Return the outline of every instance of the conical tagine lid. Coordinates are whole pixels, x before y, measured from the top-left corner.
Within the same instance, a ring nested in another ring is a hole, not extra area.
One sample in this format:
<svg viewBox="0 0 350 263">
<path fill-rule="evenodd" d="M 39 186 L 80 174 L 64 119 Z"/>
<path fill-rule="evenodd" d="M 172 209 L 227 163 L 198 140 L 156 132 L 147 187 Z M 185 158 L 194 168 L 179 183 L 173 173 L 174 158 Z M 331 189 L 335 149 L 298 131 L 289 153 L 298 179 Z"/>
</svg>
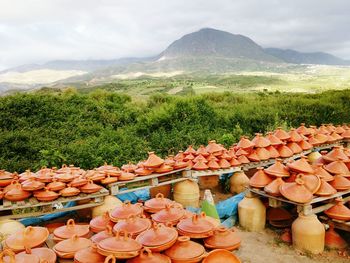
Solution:
<svg viewBox="0 0 350 263">
<path fill-rule="evenodd" d="M 144 167 L 149 168 L 156 168 L 160 166 L 164 163 L 164 160 L 159 157 L 153 152 L 149 152 L 149 156 L 147 160 L 143 163 Z"/>
<path fill-rule="evenodd" d="M 218 144 L 217 144 L 215 140 L 211 140 L 207 146 L 206 149 L 208 153 L 215 153 L 219 152 L 223 150 L 221 146 Z"/>
<path fill-rule="evenodd" d="M 314 170 L 310 164 L 308 163 L 307 158 L 308 157 L 303 156 L 298 160 L 287 164 L 288 168 L 289 168 L 297 172 L 306 173 L 310 174 L 314 173 Z"/>
<path fill-rule="evenodd" d="M 226 169 L 231 167 L 231 164 L 225 159 L 220 159 L 219 164 L 219 165 L 222 169 Z"/>
<path fill-rule="evenodd" d="M 350 128 L 346 128 L 345 130 L 346 131 L 342 133 L 341 136 L 345 139 L 350 139 Z"/>
<path fill-rule="evenodd" d="M 305 183 L 300 177 L 296 177 L 298 178 L 294 181 L 296 182 L 288 183 L 283 183 L 280 187 L 279 189 L 281 194 L 286 198 L 294 202 L 301 203 L 307 203 L 311 202 L 313 198 L 313 194 L 306 188 Z"/>
<path fill-rule="evenodd" d="M 334 188 L 328 183 L 323 179 L 321 179 L 321 183 L 319 188 L 315 194 L 319 196 L 330 196 L 337 193 L 337 190 Z"/>
<path fill-rule="evenodd" d="M 289 172 L 286 167 L 282 164 L 282 160 L 280 159 L 276 159 L 275 164 L 271 165 L 271 166 L 264 170 L 267 174 L 278 177 L 288 177 L 290 175 Z"/>
<path fill-rule="evenodd" d="M 255 162 L 259 162 L 260 160 L 259 156 L 257 155 L 256 150 L 254 150 L 247 156 L 250 161 Z"/>
<path fill-rule="evenodd" d="M 257 171 L 250 179 L 249 183 L 251 187 L 259 188 L 263 188 L 264 187 L 273 181 L 273 179 L 268 175 L 264 172 L 264 168 L 263 167 L 259 167 L 258 166 Z"/>
<path fill-rule="evenodd" d="M 267 147 L 266 150 L 269 151 L 270 157 L 271 158 L 279 158 L 280 156 L 279 152 L 277 150 L 274 146 L 271 145 Z"/>
<path fill-rule="evenodd" d="M 209 154 L 204 145 L 200 145 L 200 146 L 197 151 L 196 153 L 197 155 L 201 155 L 205 157 L 209 155 Z"/>
<path fill-rule="evenodd" d="M 278 147 L 278 150 L 280 157 L 285 158 L 287 158 L 293 156 L 294 153 L 293 152 L 289 147 L 284 144 L 282 144 L 282 145 Z"/>
<path fill-rule="evenodd" d="M 345 164 L 341 161 L 334 161 L 324 166 L 324 170 L 325 169 L 329 172 L 333 174 L 349 174 L 349 170 Z"/>
<path fill-rule="evenodd" d="M 272 132 L 268 132 L 266 138 L 270 141 L 271 145 L 276 146 L 282 144 L 282 142 L 279 138 L 274 135 L 273 134 Z"/>
<path fill-rule="evenodd" d="M 341 191 L 350 189 L 350 180 L 346 179 L 344 176 L 340 175 L 335 175 L 334 178 L 334 180 L 330 182 L 330 185 L 336 189 L 336 190 Z"/>
<path fill-rule="evenodd" d="M 293 154 L 297 154 L 302 152 L 304 150 L 295 142 L 290 142 L 287 144 L 287 148 L 288 147 L 292 150 Z"/>
<path fill-rule="evenodd" d="M 339 146 L 334 146 L 332 151 L 323 156 L 323 159 L 327 161 L 328 162 L 339 161 L 343 161 L 347 162 L 350 161 L 349 157 L 344 153 L 343 147 Z"/>
<path fill-rule="evenodd" d="M 345 130 L 341 125 L 337 125 L 335 131 L 337 134 L 341 134 L 345 132 Z"/>
<path fill-rule="evenodd" d="M 202 160 L 199 160 L 198 162 L 193 165 L 192 169 L 197 170 L 206 170 L 210 168 L 205 164 L 206 163 Z"/>
<path fill-rule="evenodd" d="M 257 133 L 254 135 L 257 135 L 253 138 L 252 143 L 256 144 L 255 145 L 255 147 L 263 148 L 268 146 L 271 145 L 271 142 L 267 139 L 264 137 L 263 137 L 261 133 Z"/>
<path fill-rule="evenodd" d="M 313 148 L 313 145 L 307 141 L 305 140 L 302 141 L 298 143 L 298 144 L 303 151 L 305 151 L 309 150 Z"/>
<path fill-rule="evenodd" d="M 266 160 L 270 159 L 271 155 L 270 157 L 270 152 L 265 148 L 258 148 L 257 147 L 256 152 L 260 160 Z"/>
<path fill-rule="evenodd" d="M 336 204 L 332 207 L 326 210 L 325 213 L 328 216 L 333 219 L 341 220 L 346 221 L 350 220 L 350 209 L 346 207 L 343 203 L 343 202 L 342 198 L 337 198 L 336 200 Z"/>
<path fill-rule="evenodd" d="M 243 135 L 237 145 L 238 148 L 247 149 L 251 148 L 255 146 L 256 145 L 244 136 Z"/>
<path fill-rule="evenodd" d="M 292 128 L 289 133 L 290 136 L 289 141 L 292 142 L 299 142 L 303 140 L 302 136 L 293 128 Z"/>
<path fill-rule="evenodd" d="M 311 174 L 299 174 L 297 177 L 301 178 L 304 182 L 305 187 L 313 194 L 316 192 L 317 192 L 321 185 L 321 181 L 319 177 L 315 175 Z"/>
<path fill-rule="evenodd" d="M 281 194 L 279 188 L 284 182 L 282 179 L 283 178 L 276 178 L 270 183 L 264 187 L 264 191 L 269 194 L 273 196 L 281 196 Z"/>
<path fill-rule="evenodd" d="M 288 140 L 290 137 L 290 135 L 280 127 L 278 127 L 274 134 L 275 136 L 281 140 Z"/>
<path fill-rule="evenodd" d="M 310 131 L 305 125 L 305 123 L 301 123 L 301 124 L 296 130 L 298 133 L 306 136 L 312 133 Z"/>
<path fill-rule="evenodd" d="M 317 164 L 315 169 L 314 170 L 314 174 L 319 176 L 319 177 L 327 182 L 329 182 L 335 179 L 334 178 L 334 177 L 324 169 L 323 170 L 323 165 L 324 164 L 321 163 Z"/>
<path fill-rule="evenodd" d="M 245 156 L 243 155 L 239 156 L 237 159 L 241 164 L 245 164 L 250 163 L 249 159 Z"/>
<path fill-rule="evenodd" d="M 185 151 L 184 153 L 187 154 L 191 154 L 196 155 L 197 152 L 196 151 L 193 147 L 194 146 L 190 145 L 189 146 Z"/>
</svg>

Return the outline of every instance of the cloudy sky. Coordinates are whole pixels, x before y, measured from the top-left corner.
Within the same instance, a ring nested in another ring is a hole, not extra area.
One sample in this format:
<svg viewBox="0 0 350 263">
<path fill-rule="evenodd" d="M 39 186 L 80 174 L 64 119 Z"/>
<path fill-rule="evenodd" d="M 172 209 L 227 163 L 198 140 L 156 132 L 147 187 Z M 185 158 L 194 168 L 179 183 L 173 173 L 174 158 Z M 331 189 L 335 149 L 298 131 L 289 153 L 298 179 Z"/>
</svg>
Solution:
<svg viewBox="0 0 350 263">
<path fill-rule="evenodd" d="M 186 33 L 192 32 L 204 27 L 210 27 L 248 36 L 264 47 L 291 48 L 302 51 L 324 51 L 350 60 L 350 0 L 295 0 L 291 1 L 281 0 L 198 0 L 0 0 L 0 70 L 6 68 L 29 63 L 40 63 L 55 59 L 108 59 L 129 56 L 147 56 L 157 54 L 165 48 L 174 40 Z"/>
</svg>

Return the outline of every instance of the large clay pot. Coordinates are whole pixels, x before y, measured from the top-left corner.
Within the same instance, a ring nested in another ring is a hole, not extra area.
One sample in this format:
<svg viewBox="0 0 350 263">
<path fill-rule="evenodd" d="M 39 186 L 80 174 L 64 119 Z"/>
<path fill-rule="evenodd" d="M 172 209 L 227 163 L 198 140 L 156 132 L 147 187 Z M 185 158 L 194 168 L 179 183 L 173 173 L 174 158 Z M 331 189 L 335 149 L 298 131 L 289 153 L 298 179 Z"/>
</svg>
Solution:
<svg viewBox="0 0 350 263">
<path fill-rule="evenodd" d="M 258 197 L 254 197 L 249 191 L 243 199 L 243 200 L 239 202 L 238 207 L 239 224 L 246 230 L 256 232 L 261 231 L 265 228 L 266 216 L 266 208 Z"/>
<path fill-rule="evenodd" d="M 199 207 L 199 200 L 200 194 L 199 187 L 197 183 L 191 180 L 187 180 L 175 184 L 174 187 L 174 201 L 175 201 L 186 207 L 190 206 L 191 207 Z"/>
<path fill-rule="evenodd" d="M 6 238 L 12 234 L 22 230 L 26 227 L 18 221 L 14 220 L 7 219 L 3 219 L 1 220 L 0 221 L 0 242 L 1 242 L 6 239 Z"/>
<path fill-rule="evenodd" d="M 316 215 L 310 215 L 306 216 L 299 214 L 299 217 L 293 222 L 292 227 L 293 246 L 297 249 L 302 251 L 306 251 L 314 254 L 318 254 L 323 252 L 325 243 L 325 231 L 324 227 L 320 221 L 318 220 Z"/>
<path fill-rule="evenodd" d="M 245 191 L 246 187 L 249 186 L 249 179 L 243 171 L 240 171 L 233 174 L 230 179 L 230 192 L 234 194 L 234 193 L 238 193 L 237 194 L 242 192 Z"/>
</svg>

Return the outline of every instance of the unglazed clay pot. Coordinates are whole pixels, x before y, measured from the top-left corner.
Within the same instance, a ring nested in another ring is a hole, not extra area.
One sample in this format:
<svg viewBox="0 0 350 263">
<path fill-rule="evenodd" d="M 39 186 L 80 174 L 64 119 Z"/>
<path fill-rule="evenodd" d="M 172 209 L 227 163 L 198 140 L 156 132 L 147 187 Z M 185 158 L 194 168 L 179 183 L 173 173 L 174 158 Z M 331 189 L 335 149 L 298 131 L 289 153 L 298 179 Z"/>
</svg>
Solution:
<svg viewBox="0 0 350 263">
<path fill-rule="evenodd" d="M 186 235 L 190 237 L 191 238 L 205 238 L 213 235 L 214 227 L 214 226 L 210 221 L 206 220 L 205 212 L 204 214 L 203 212 L 199 215 L 196 214 L 192 216 L 192 218 L 183 219 L 177 224 L 177 228 L 180 235 Z"/>
<path fill-rule="evenodd" d="M 81 237 L 86 237 L 89 233 L 89 225 L 87 224 L 82 225 L 80 224 L 75 224 L 75 222 L 73 219 L 69 219 L 66 225 L 56 228 L 53 233 L 55 238 L 57 238 L 57 240 L 62 239 L 60 240 L 68 239 L 76 235 L 76 236 Z"/>
<path fill-rule="evenodd" d="M 344 205 L 342 198 L 337 198 L 336 200 L 336 204 L 332 207 L 326 210 L 324 213 L 331 218 L 334 219 L 345 221 L 346 221 L 350 220 L 350 209 Z"/>
<path fill-rule="evenodd" d="M 300 178 L 300 176 L 294 181 L 296 182 L 281 184 L 279 188 L 281 194 L 286 198 L 292 201 L 299 203 L 307 203 L 311 201 L 313 197 L 313 195 L 311 191 L 307 189 L 305 185 L 305 181 Z"/>
<path fill-rule="evenodd" d="M 119 233 L 125 232 L 129 233 L 131 237 L 136 238 L 136 236 L 150 228 L 152 224 L 150 220 L 148 218 L 135 216 L 130 216 L 125 220 L 120 220 L 114 225 L 113 230 L 115 232 L 121 232 Z"/>
<path fill-rule="evenodd" d="M 109 224 L 110 227 L 113 227 L 115 223 L 110 220 L 108 212 L 105 212 L 103 215 L 95 217 L 96 218 L 91 219 L 90 224 L 90 228 L 92 232 L 97 233 L 106 230 L 106 228 Z"/>
<path fill-rule="evenodd" d="M 74 258 L 74 263 L 104 263 L 105 261 L 105 256 L 101 255 L 97 252 L 97 247 L 94 243 L 91 247 L 85 248 L 80 250 L 75 253 Z"/>
<path fill-rule="evenodd" d="M 143 248 L 140 253 L 140 255 L 132 259 L 127 260 L 126 263 L 171 263 L 171 261 L 169 257 L 165 255 L 158 253 L 152 253 L 152 251 L 151 250 L 147 248 Z"/>
<path fill-rule="evenodd" d="M 159 157 L 153 152 L 149 152 L 148 154 L 149 154 L 148 158 L 143 164 L 145 168 L 156 168 L 161 166 L 164 162 L 164 160 Z"/>
<path fill-rule="evenodd" d="M 224 249 L 216 249 L 212 251 L 204 258 L 205 259 L 201 262 L 206 263 L 223 263 L 221 262 L 230 263 L 239 263 L 241 262 L 239 258 L 234 254 Z"/>
<path fill-rule="evenodd" d="M 249 183 L 250 186 L 256 188 L 262 188 L 264 187 L 273 181 L 273 179 L 268 175 L 264 172 L 264 168 L 262 167 L 258 167 L 257 170 L 257 172 L 250 178 Z"/>
<path fill-rule="evenodd" d="M 111 221 L 116 222 L 118 222 L 118 220 L 121 220 L 129 218 L 131 216 L 139 216 L 142 214 L 143 210 L 142 205 L 138 203 L 134 204 L 131 204 L 130 201 L 125 201 L 122 206 L 118 207 L 117 207 L 109 213 L 109 214 Z"/>
<path fill-rule="evenodd" d="M 281 159 L 276 159 L 275 163 L 264 170 L 267 174 L 277 177 L 287 177 L 290 175 L 288 170 L 283 164 Z"/>
<path fill-rule="evenodd" d="M 165 224 L 169 223 L 173 225 L 175 225 L 183 218 L 185 214 L 185 210 L 180 206 L 178 206 L 171 204 L 172 205 L 167 204 L 165 208 L 161 210 L 156 213 L 151 215 L 152 220 L 157 223 L 161 223 Z"/>
<path fill-rule="evenodd" d="M 204 246 L 210 249 L 222 249 L 231 250 L 238 249 L 240 245 L 241 241 L 241 240 L 237 234 L 232 229 L 228 229 L 224 227 L 220 227 L 216 229 L 215 228 L 213 236 L 204 239 Z"/>
<path fill-rule="evenodd" d="M 170 205 L 174 203 L 175 202 L 167 198 L 164 198 L 164 196 L 162 193 L 158 193 L 155 198 L 148 200 L 144 203 L 144 210 L 149 213 L 155 213 L 165 208 L 167 204 Z"/>
<path fill-rule="evenodd" d="M 53 249 L 55 252 L 59 257 L 69 259 L 74 258 L 74 256 L 77 252 L 81 250 L 89 247 L 92 245 L 92 241 L 86 238 L 79 237 L 75 235 L 70 238 L 62 241 L 61 241 L 54 246 Z"/>
</svg>

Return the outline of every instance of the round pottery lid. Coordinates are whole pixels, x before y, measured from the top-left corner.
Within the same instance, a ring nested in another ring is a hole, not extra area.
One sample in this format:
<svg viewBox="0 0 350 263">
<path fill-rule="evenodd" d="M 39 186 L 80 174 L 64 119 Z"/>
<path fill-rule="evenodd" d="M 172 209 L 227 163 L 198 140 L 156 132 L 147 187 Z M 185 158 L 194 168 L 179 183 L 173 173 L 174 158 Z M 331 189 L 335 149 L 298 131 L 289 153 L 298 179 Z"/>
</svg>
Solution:
<svg viewBox="0 0 350 263">
<path fill-rule="evenodd" d="M 250 186 L 258 188 L 261 188 L 267 185 L 273 181 L 273 179 L 268 175 L 264 172 L 264 168 L 263 167 L 259 167 L 258 166 L 257 171 L 250 179 L 249 182 Z"/>
<path fill-rule="evenodd" d="M 13 200 L 16 201 L 20 199 L 23 200 L 31 196 L 31 193 L 27 191 L 23 190 L 22 185 L 18 183 L 19 184 L 14 184 L 13 188 L 6 192 L 5 197 L 5 198 L 9 200 Z"/>
<path fill-rule="evenodd" d="M 274 196 L 281 196 L 279 188 L 282 183 L 283 185 L 284 181 L 282 180 L 283 179 L 279 177 L 275 179 L 270 183 L 264 187 L 264 190 L 265 192 Z"/>
<path fill-rule="evenodd" d="M 64 195 L 68 196 L 77 195 L 81 192 L 80 191 L 78 188 L 74 187 L 73 187 L 68 184 L 67 187 L 61 190 L 60 189 L 60 194 L 64 196 Z"/>
<path fill-rule="evenodd" d="M 211 231 L 214 229 L 214 225 L 212 223 L 205 219 L 205 213 L 201 213 L 200 215 L 195 214 L 190 218 L 184 219 L 180 221 L 177 225 L 177 229 L 190 233 L 206 233 Z"/>
<path fill-rule="evenodd" d="M 28 248 L 26 248 L 26 252 L 22 253 L 16 255 L 13 251 L 5 249 L 1 254 L 0 252 L 0 262 L 9 263 L 24 263 L 28 262 L 33 263 L 38 263 L 40 262 L 40 258 L 36 255 L 31 253 L 31 250 Z"/>
<path fill-rule="evenodd" d="M 56 228 L 53 233 L 56 237 L 64 239 L 67 239 L 72 237 L 76 234 L 79 238 L 80 237 L 87 235 L 89 232 L 89 225 L 76 225 L 74 220 L 73 219 L 69 219 L 66 225 Z"/>
<path fill-rule="evenodd" d="M 329 172 L 333 174 L 347 174 L 349 173 L 349 169 L 347 167 L 344 163 L 345 162 L 339 161 L 334 161 L 324 166 L 324 170 L 325 169 Z"/>
<path fill-rule="evenodd" d="M 317 176 L 312 174 L 300 174 L 299 177 L 304 181 L 305 185 L 306 188 L 313 194 L 317 192 L 321 185 L 321 182 L 320 177 Z"/>
<path fill-rule="evenodd" d="M 350 220 L 350 209 L 344 205 L 342 198 L 337 198 L 336 200 L 336 204 L 332 207 L 326 210 L 325 213 L 327 215 L 330 217 L 335 219 L 347 221 Z"/>
<path fill-rule="evenodd" d="M 260 160 L 267 160 L 271 158 L 270 152 L 266 149 L 268 148 L 258 148 L 257 147 L 256 152 Z"/>
<path fill-rule="evenodd" d="M 255 146 L 256 145 L 244 136 L 243 135 L 237 145 L 238 148 L 247 149 Z"/>
<path fill-rule="evenodd" d="M 98 243 L 102 240 L 103 240 L 107 238 L 115 236 L 114 235 L 112 229 L 113 228 L 109 225 L 107 225 L 106 228 L 106 230 L 100 232 L 92 236 L 91 239 L 93 242 L 97 244 Z"/>
<path fill-rule="evenodd" d="M 315 139 L 320 143 L 318 144 L 323 144 L 327 142 L 328 140 L 328 136 L 324 134 L 318 133 L 314 135 L 314 139 Z"/>
<path fill-rule="evenodd" d="M 124 232 L 122 237 L 121 235 L 120 237 L 121 232 L 116 232 L 116 236 L 108 238 L 103 240 L 98 243 L 98 247 L 102 249 L 103 250 L 111 252 L 124 252 L 137 251 L 139 250 L 143 247 L 140 243 L 133 239 L 128 236 L 130 235 Z"/>
<path fill-rule="evenodd" d="M 348 245 L 346 241 L 334 230 L 334 224 L 332 223 L 328 223 L 330 228 L 329 229 L 325 234 L 325 246 L 329 248 L 338 249 L 343 249 L 347 247 Z"/>
<path fill-rule="evenodd" d="M 56 253 L 51 249 L 44 247 L 38 247 L 40 248 L 35 248 L 31 249 L 30 253 L 39 257 L 40 261 L 44 263 L 46 259 L 47 263 L 55 263 L 57 259 Z M 19 255 L 26 254 L 26 251 L 24 251 L 18 254 Z M 30 263 L 33 261 L 25 261 Z"/>
<path fill-rule="evenodd" d="M 31 247 L 36 247 L 40 245 L 45 242 L 49 235 L 49 231 L 44 227 L 35 227 L 29 226 L 22 230 L 21 230 L 9 236 L 5 241 L 6 245 L 11 249 L 16 250 L 24 250 L 25 248 L 25 242 L 28 242 Z"/>
<path fill-rule="evenodd" d="M 337 190 L 334 188 L 328 183 L 323 179 L 321 179 L 321 184 L 319 188 L 315 194 L 319 196 L 329 196 L 337 193 Z"/>
<path fill-rule="evenodd" d="M 143 248 L 140 253 L 140 255 L 132 259 L 127 260 L 127 262 L 125 263 L 171 263 L 171 261 L 169 257 L 165 255 L 159 253 L 155 253 L 151 251 L 151 250 L 147 248 Z"/>
<path fill-rule="evenodd" d="M 261 133 L 257 133 L 255 134 L 256 136 L 252 139 L 252 143 L 254 143 L 256 148 L 257 147 L 261 148 L 268 147 L 270 144 L 271 146 L 271 143 L 267 138 L 263 137 Z"/>
<path fill-rule="evenodd" d="M 334 178 L 334 180 L 330 182 L 330 185 L 333 187 L 338 190 L 346 190 L 350 189 L 350 180 L 341 175 L 335 175 Z"/>
<path fill-rule="evenodd" d="M 233 253 L 223 249 L 216 249 L 214 250 L 213 250 L 207 255 L 203 261 L 203 263 L 217 263 L 221 262 L 230 263 L 241 263 L 240 259 L 234 254 Z"/>
<path fill-rule="evenodd" d="M 282 144 L 283 143 L 279 138 L 274 135 L 273 134 L 272 132 L 268 132 L 266 138 L 270 141 L 271 145 L 275 146 L 278 145 Z"/>
<path fill-rule="evenodd" d="M 102 186 L 98 185 L 94 183 L 90 180 L 89 182 L 81 187 L 80 188 L 80 189 L 82 192 L 87 191 L 93 191 L 97 192 L 102 189 Z"/>
<path fill-rule="evenodd" d="M 295 142 L 289 142 L 288 144 L 287 142 L 287 147 L 289 147 L 294 154 L 297 154 L 302 152 L 304 150 Z"/>
<path fill-rule="evenodd" d="M 312 167 L 308 162 L 307 159 L 308 161 L 307 157 L 303 156 L 298 160 L 290 163 L 287 163 L 287 167 L 297 172 L 312 174 L 314 173 L 314 169 Z"/>
<path fill-rule="evenodd" d="M 296 130 L 299 134 L 306 135 L 310 135 L 311 133 L 309 129 L 305 126 L 305 123 L 301 123 L 301 124 Z"/>
<path fill-rule="evenodd" d="M 121 169 L 125 171 L 133 172 L 134 171 L 138 168 L 137 165 L 134 164 L 130 162 L 127 164 L 125 164 L 121 166 Z"/>
<path fill-rule="evenodd" d="M 282 144 L 279 148 L 278 146 L 278 150 L 280 157 L 285 158 L 293 156 L 294 153 L 293 152 L 289 147 L 284 144 Z"/>
<path fill-rule="evenodd" d="M 90 227 L 99 229 L 104 230 L 106 227 L 108 225 L 112 227 L 114 226 L 114 224 L 110 219 L 107 211 L 103 215 L 99 216 L 96 217 L 90 220 Z"/>
<path fill-rule="evenodd" d="M 149 152 L 148 154 L 149 154 L 148 158 L 144 163 L 144 167 L 149 168 L 155 168 L 161 166 L 164 162 L 164 160 L 159 157 L 153 152 Z"/>
<path fill-rule="evenodd" d="M 350 161 L 349 158 L 344 152 L 343 148 L 340 146 L 334 146 L 332 151 L 323 156 L 323 159 L 327 161 L 327 162 L 340 161 Z"/>
<path fill-rule="evenodd" d="M 191 241 L 189 237 L 185 236 L 180 236 L 182 237 L 179 237 L 175 244 L 170 248 L 165 251 L 165 255 L 169 256 L 172 260 L 182 260 L 191 259 L 199 257 L 205 253 L 205 250 L 203 246 L 198 243 Z"/>
<path fill-rule="evenodd" d="M 178 233 L 175 228 L 165 226 L 162 224 L 153 224 L 152 228 L 145 231 L 138 235 L 136 239 L 139 242 L 144 246 L 150 247 L 154 247 L 163 245 L 170 242 L 178 237 Z"/>
<path fill-rule="evenodd" d="M 57 181 L 57 179 L 53 179 L 53 181 L 51 183 L 47 184 L 47 188 L 50 190 L 55 189 L 56 191 L 56 189 L 60 190 L 64 188 L 65 188 L 66 184 L 62 182 Z"/>
<path fill-rule="evenodd" d="M 278 177 L 286 177 L 290 176 L 289 172 L 286 167 L 282 164 L 282 160 L 280 159 L 276 159 L 275 163 L 264 170 L 266 174 L 272 175 Z"/>
<path fill-rule="evenodd" d="M 173 204 L 173 201 L 167 198 L 164 198 L 164 196 L 162 193 L 158 193 L 156 196 L 156 197 L 146 201 L 144 204 L 145 209 L 160 210 L 165 208 L 167 204 Z"/>
<path fill-rule="evenodd" d="M 92 245 L 92 241 L 86 238 L 79 237 L 76 235 L 75 235 L 70 238 L 62 241 L 61 241 L 54 246 L 54 250 L 58 251 L 62 253 L 72 253 L 91 246 Z"/>
<path fill-rule="evenodd" d="M 164 223 L 177 221 L 183 218 L 185 212 L 183 208 L 177 207 L 172 206 L 174 205 L 166 205 L 165 209 L 159 211 L 151 216 L 153 220 L 159 223 Z"/>
<path fill-rule="evenodd" d="M 34 196 L 40 198 L 51 198 L 58 197 L 59 195 L 59 194 L 53 191 L 48 190 L 50 189 L 45 188 L 45 190 L 35 194 Z"/>
<path fill-rule="evenodd" d="M 74 258 L 75 261 L 83 263 L 104 263 L 105 257 L 105 256 L 100 255 L 97 251 L 97 249 L 95 245 L 93 245 L 90 247 L 82 249 L 75 253 Z"/>
<path fill-rule="evenodd" d="M 292 201 L 299 203 L 307 203 L 311 201 L 313 197 L 313 194 L 306 188 L 304 180 L 303 180 L 298 176 L 295 181 L 295 182 L 288 183 L 284 183 L 280 185 L 280 193 L 286 198 Z"/>
<path fill-rule="evenodd" d="M 278 127 L 275 132 L 274 135 L 281 140 L 286 140 L 290 138 L 290 135 L 280 127 Z"/>
<path fill-rule="evenodd" d="M 23 182 L 22 183 L 22 189 L 26 191 L 32 191 L 41 189 L 45 187 L 45 184 L 39 181 L 36 181 L 35 178 L 32 178 L 27 180 Z"/>
<path fill-rule="evenodd" d="M 214 231 L 214 235 L 205 239 L 204 241 L 206 245 L 213 247 L 219 248 L 232 247 L 240 244 L 241 240 L 239 236 L 233 230 L 225 228 L 226 227 L 219 227 Z"/>
<path fill-rule="evenodd" d="M 135 216 L 131 216 L 127 219 L 118 221 L 118 223 L 114 225 L 113 229 L 115 232 L 120 231 L 126 232 L 132 234 L 137 234 L 146 230 L 150 228 L 151 226 L 151 221 L 148 219 Z"/>
<path fill-rule="evenodd" d="M 163 163 L 160 167 L 155 170 L 156 173 L 165 173 L 169 172 L 173 170 L 173 167 L 168 165 L 164 163 Z"/>
<path fill-rule="evenodd" d="M 222 147 L 218 144 L 217 144 L 215 140 L 211 140 L 211 142 L 210 140 L 206 148 L 206 149 L 208 153 L 214 153 L 222 151 Z"/>
<path fill-rule="evenodd" d="M 102 171 L 109 170 L 116 168 L 112 165 L 108 165 L 105 161 L 104 165 L 101 166 L 95 169 L 98 171 Z"/>
<path fill-rule="evenodd" d="M 110 212 L 110 216 L 113 222 L 113 219 L 126 219 L 131 216 L 136 216 L 141 214 L 143 210 L 141 206 L 142 205 L 137 203 L 135 204 L 131 204 L 130 201 L 125 201 L 122 206 L 116 208 Z"/>
<path fill-rule="evenodd" d="M 301 149 L 305 151 L 308 150 L 312 149 L 313 147 L 313 145 L 307 141 L 305 140 L 302 141 L 297 144 L 301 147 Z"/>
</svg>

